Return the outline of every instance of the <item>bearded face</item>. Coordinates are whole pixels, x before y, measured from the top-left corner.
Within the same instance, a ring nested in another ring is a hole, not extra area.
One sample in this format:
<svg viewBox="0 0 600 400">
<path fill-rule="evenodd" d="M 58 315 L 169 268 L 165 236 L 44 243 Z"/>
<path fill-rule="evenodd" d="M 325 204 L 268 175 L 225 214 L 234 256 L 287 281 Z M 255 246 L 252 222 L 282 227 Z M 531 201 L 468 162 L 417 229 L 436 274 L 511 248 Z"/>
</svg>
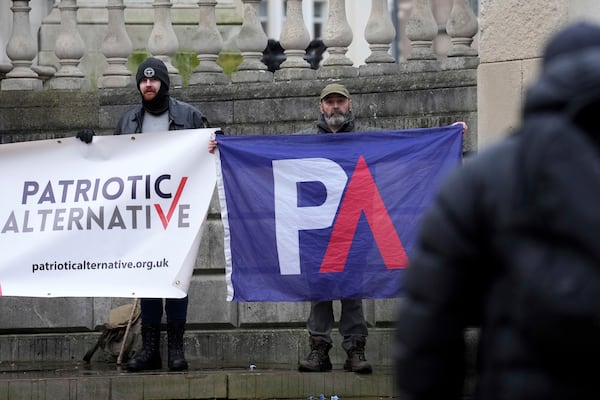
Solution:
<svg viewBox="0 0 600 400">
<path fill-rule="evenodd" d="M 326 97 L 321 101 L 320 108 L 325 121 L 332 130 L 335 131 L 343 125 L 349 118 L 352 107 L 352 101 L 345 97 L 337 94 L 333 94 Z"/>
</svg>

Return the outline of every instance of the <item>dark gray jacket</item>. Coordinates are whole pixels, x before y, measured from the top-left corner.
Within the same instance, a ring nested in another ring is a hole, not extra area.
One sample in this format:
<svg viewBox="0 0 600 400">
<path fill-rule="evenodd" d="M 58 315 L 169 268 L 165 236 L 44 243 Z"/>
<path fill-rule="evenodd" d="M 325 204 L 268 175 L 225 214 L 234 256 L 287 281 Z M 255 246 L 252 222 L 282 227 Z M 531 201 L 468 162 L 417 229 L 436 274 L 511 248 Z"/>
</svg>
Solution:
<svg viewBox="0 0 600 400">
<path fill-rule="evenodd" d="M 205 116 L 196 108 L 189 104 L 169 97 L 169 130 L 197 129 L 208 127 L 208 122 Z M 133 107 L 124 113 L 120 119 L 114 131 L 114 135 L 125 134 L 141 133 L 143 118 L 145 112 L 141 104 Z"/>
<path fill-rule="evenodd" d="M 600 48 L 581 54 L 571 54 L 546 66 L 539 80 L 527 93 L 523 123 L 515 134 L 467 162 L 446 181 L 422 222 L 418 244 L 404 279 L 404 299 L 400 308 L 395 346 L 396 373 L 400 390 L 411 400 L 438 399 L 456 400 L 463 398 L 465 371 L 465 351 L 464 328 L 478 325 L 481 333 L 478 345 L 476 400 L 529 400 L 600 399 L 596 365 L 600 356 L 600 212 L 598 204 L 600 197 L 600 121 Z"/>
</svg>

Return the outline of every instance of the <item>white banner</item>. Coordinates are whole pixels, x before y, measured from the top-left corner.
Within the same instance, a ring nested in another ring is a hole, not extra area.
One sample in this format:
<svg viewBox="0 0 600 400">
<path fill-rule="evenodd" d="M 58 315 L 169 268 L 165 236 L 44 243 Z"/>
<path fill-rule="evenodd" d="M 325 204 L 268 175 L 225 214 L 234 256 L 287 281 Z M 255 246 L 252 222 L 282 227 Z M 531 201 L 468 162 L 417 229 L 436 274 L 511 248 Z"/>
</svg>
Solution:
<svg viewBox="0 0 600 400">
<path fill-rule="evenodd" d="M 0 296 L 60 297 L 182 297 L 187 294 L 197 254 L 202 229 L 216 181 L 215 159 L 207 150 L 209 140 L 214 128 L 149 134 L 110 136 L 96 136 L 91 144 L 86 144 L 73 137 L 62 139 L 0 145 L 0 184 L 4 191 L 0 198 Z"/>
</svg>

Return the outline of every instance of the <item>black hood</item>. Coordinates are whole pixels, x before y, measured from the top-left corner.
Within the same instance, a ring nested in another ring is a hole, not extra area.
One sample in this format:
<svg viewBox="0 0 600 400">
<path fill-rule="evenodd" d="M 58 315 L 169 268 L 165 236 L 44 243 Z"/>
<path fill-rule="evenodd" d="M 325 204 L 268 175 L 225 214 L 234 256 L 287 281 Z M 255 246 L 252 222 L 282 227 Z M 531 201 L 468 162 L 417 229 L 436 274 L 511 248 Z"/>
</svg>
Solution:
<svg viewBox="0 0 600 400">
<path fill-rule="evenodd" d="M 582 113 L 589 112 L 590 107 L 597 109 L 596 117 L 600 109 L 595 107 L 600 104 L 600 47 L 591 47 L 557 57 L 545 65 L 538 81 L 528 89 L 524 107 L 524 115 L 543 112 L 559 112 L 575 123 Z"/>
</svg>

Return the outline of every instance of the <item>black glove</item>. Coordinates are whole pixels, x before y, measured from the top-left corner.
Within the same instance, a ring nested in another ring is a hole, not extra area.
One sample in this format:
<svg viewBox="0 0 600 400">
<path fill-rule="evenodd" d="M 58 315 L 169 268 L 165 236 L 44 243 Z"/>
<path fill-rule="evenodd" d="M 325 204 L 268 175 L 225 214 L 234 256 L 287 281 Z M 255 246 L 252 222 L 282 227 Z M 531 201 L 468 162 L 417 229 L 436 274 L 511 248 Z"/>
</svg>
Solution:
<svg viewBox="0 0 600 400">
<path fill-rule="evenodd" d="M 83 142 L 88 144 L 91 143 L 95 134 L 94 130 L 86 128 L 81 130 L 77 132 L 76 137 L 82 141 Z"/>
</svg>

